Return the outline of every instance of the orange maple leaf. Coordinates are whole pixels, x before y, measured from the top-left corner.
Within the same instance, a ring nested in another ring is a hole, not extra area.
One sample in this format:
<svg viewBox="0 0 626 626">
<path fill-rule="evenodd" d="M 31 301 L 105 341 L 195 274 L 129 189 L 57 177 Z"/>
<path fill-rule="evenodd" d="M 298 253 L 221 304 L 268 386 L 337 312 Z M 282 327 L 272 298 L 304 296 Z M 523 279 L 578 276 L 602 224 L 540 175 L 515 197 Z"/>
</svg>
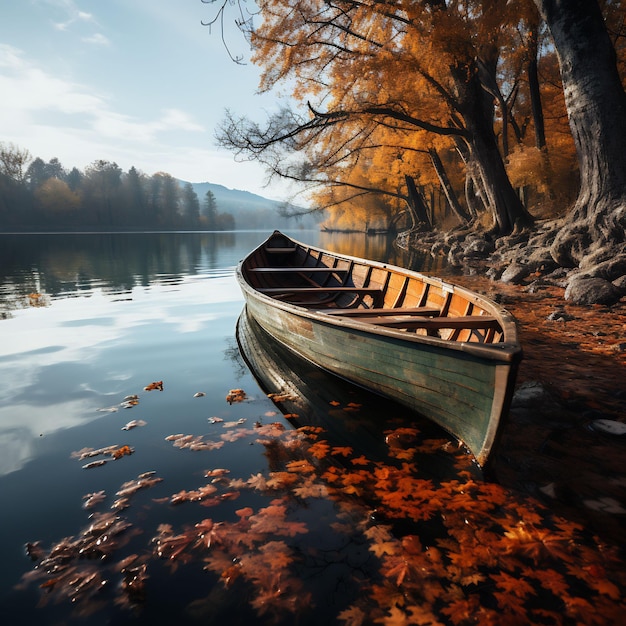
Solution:
<svg viewBox="0 0 626 626">
<path fill-rule="evenodd" d="M 332 448 L 332 454 L 335 455 L 341 455 L 345 457 L 347 457 L 351 456 L 352 452 L 353 451 L 351 447 L 345 446 L 337 446 Z"/>
<path fill-rule="evenodd" d="M 330 450 L 330 445 L 324 440 L 320 440 L 315 443 L 309 447 L 308 452 L 318 459 L 322 459 L 327 456 Z"/>
<path fill-rule="evenodd" d="M 358 465 L 362 466 L 369 465 L 370 461 L 363 455 L 361 455 L 361 456 L 353 458 L 352 458 L 350 462 L 354 465 Z"/>
<path fill-rule="evenodd" d="M 355 606 L 350 607 L 350 608 L 343 611 L 338 615 L 338 619 L 345 622 L 345 626 L 361 626 L 366 622 L 367 614 L 363 610 Z"/>
</svg>

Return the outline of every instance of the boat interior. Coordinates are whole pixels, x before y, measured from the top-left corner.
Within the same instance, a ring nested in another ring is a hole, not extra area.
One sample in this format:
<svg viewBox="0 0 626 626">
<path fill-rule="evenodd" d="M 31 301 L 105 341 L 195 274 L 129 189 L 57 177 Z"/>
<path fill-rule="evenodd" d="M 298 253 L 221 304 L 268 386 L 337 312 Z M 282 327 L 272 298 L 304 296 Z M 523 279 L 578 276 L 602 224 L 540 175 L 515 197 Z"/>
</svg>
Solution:
<svg viewBox="0 0 626 626">
<path fill-rule="evenodd" d="M 333 255 L 332 253 L 298 244 L 281 233 L 276 233 L 246 260 L 243 270 L 246 281 L 257 291 L 282 301 L 292 303 L 329 316 L 338 316 L 380 327 L 431 336 L 451 341 L 494 343 L 504 342 L 504 329 L 500 320 L 480 297 L 435 278 L 430 278 L 411 272 Z"/>
</svg>

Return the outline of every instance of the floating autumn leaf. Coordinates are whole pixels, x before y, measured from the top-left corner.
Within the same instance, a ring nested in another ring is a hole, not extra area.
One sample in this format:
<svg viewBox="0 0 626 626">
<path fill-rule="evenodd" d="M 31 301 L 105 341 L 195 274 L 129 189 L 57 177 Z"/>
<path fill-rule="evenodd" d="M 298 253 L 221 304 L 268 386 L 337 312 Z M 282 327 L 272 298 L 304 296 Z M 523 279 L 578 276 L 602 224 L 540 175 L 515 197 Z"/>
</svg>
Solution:
<svg viewBox="0 0 626 626">
<path fill-rule="evenodd" d="M 329 496 L 329 489 L 325 484 L 317 482 L 311 479 L 308 479 L 300 486 L 293 489 L 292 492 L 298 497 L 303 499 L 310 498 L 324 498 Z"/>
<path fill-rule="evenodd" d="M 226 401 L 230 404 L 246 401 L 247 396 L 244 390 L 238 388 L 236 389 L 231 389 L 228 393 L 226 397 Z"/>
<path fill-rule="evenodd" d="M 295 460 L 287 463 L 286 467 L 289 472 L 306 473 L 310 473 L 315 472 L 315 467 L 310 463 L 306 460 Z"/>
<path fill-rule="evenodd" d="M 145 391 L 149 391 L 156 390 L 163 391 L 164 388 L 163 381 L 157 381 L 149 384 L 145 387 L 144 388 Z"/>
<path fill-rule="evenodd" d="M 107 462 L 107 460 L 102 459 L 104 460 L 99 460 L 93 461 L 82 466 L 83 469 L 91 469 L 97 467 L 104 466 Z"/>
<path fill-rule="evenodd" d="M 230 470 L 223 468 L 218 468 L 211 470 L 207 470 L 204 475 L 205 477 L 209 478 L 209 477 L 213 478 L 227 476 L 230 472 Z"/>
<path fill-rule="evenodd" d="M 203 397 L 207 395 L 206 394 L 205 392 L 197 392 L 192 396 L 195 398 Z"/>
<path fill-rule="evenodd" d="M 90 458 L 102 455 L 108 455 L 110 454 L 119 447 L 117 444 L 108 446 L 96 449 L 92 448 L 84 448 L 78 451 L 70 453 L 71 458 L 76 458 L 81 461 L 87 458 Z"/>
<path fill-rule="evenodd" d="M 299 398 L 295 394 L 287 392 L 280 392 L 278 393 L 273 393 L 267 394 L 267 397 L 274 402 L 279 403 L 289 401 L 295 401 Z"/>
<path fill-rule="evenodd" d="M 202 436 L 192 435 L 187 435 L 180 433 L 167 436 L 165 440 L 173 442 L 174 447 L 196 451 L 207 451 L 219 449 L 224 446 L 224 441 L 215 442 L 210 440 L 205 440 Z"/>
<path fill-rule="evenodd" d="M 239 418 L 241 419 L 231 421 L 223 422 L 223 427 L 226 428 L 232 428 L 243 424 L 246 422 L 246 418 Z"/>
<path fill-rule="evenodd" d="M 330 445 L 326 441 L 322 440 L 315 443 L 308 448 L 308 452 L 318 459 L 322 459 L 329 455 L 330 449 Z"/>
<path fill-rule="evenodd" d="M 136 479 L 123 483 L 120 488 L 115 494 L 121 498 L 127 498 L 140 490 L 152 487 L 162 481 L 163 479 L 157 476 L 153 470 L 149 472 L 145 472 L 139 475 Z"/>
<path fill-rule="evenodd" d="M 217 492 L 217 489 L 214 485 L 208 484 L 196 490 L 186 491 L 188 490 L 182 490 L 177 493 L 172 495 L 170 499 L 170 504 L 175 505 L 185 502 L 199 502 L 207 498 Z"/>
<path fill-rule="evenodd" d="M 340 455 L 344 457 L 350 457 L 352 454 L 353 449 L 351 447 L 345 446 L 337 446 L 332 448 L 332 450 L 331 454 L 334 455 Z"/>
<path fill-rule="evenodd" d="M 137 427 L 141 427 L 146 425 L 148 423 L 143 420 L 132 420 L 125 425 L 120 429 L 127 431 Z"/>
<path fill-rule="evenodd" d="M 111 455 L 116 461 L 124 456 L 130 455 L 134 453 L 134 449 L 127 445 L 125 445 L 116 449 L 111 452 Z"/>
<path fill-rule="evenodd" d="M 83 508 L 90 509 L 94 507 L 105 499 L 105 492 L 103 490 L 96 492 L 87 494 L 82 498 L 85 500 L 83 504 Z"/>
</svg>

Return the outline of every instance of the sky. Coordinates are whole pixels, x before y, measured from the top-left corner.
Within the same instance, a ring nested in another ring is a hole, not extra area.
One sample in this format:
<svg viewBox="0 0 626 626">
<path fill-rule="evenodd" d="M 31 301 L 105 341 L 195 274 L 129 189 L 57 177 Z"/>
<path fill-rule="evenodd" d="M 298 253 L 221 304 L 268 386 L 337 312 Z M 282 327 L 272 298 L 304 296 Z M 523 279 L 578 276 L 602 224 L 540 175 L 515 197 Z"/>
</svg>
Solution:
<svg viewBox="0 0 626 626">
<path fill-rule="evenodd" d="M 214 15 L 215 7 L 200 0 L 0 0 L 0 142 L 13 144 L 46 161 L 56 156 L 66 169 L 83 168 L 100 159 L 115 162 L 126 172 L 132 165 L 149 176 L 161 170 L 189 182 L 211 182 L 277 199 L 287 199 L 287 188 L 279 184 L 264 187 L 266 176 L 258 164 L 236 162 L 232 154 L 216 145 L 215 132 L 227 109 L 262 122 L 266 114 L 285 104 L 277 95 L 257 93 L 260 70 L 248 61 L 244 66 L 232 62 L 219 30 L 201 25 Z M 249 56 L 249 48 L 242 35 L 231 26 L 227 39 L 231 54 Z"/>
</svg>

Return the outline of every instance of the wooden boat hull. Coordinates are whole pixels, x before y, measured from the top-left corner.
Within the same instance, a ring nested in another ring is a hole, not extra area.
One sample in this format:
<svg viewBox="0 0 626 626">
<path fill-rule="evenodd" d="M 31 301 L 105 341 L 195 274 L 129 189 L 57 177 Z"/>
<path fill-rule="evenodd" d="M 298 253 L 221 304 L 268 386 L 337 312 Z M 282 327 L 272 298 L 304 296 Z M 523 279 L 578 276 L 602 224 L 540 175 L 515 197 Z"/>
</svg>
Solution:
<svg viewBox="0 0 626 626">
<path fill-rule="evenodd" d="M 459 439 L 470 449 L 479 465 L 485 466 L 502 426 L 502 417 L 507 414 L 521 351 L 516 342 L 503 341 L 491 344 L 450 341 L 379 326 L 343 315 L 329 315 L 319 309 L 283 301 L 270 296 L 251 285 L 244 259 L 236 273 L 246 301 L 247 313 L 271 336 L 289 349 L 327 371 L 393 399 L 429 418 Z M 477 295 L 482 306 L 492 306 L 490 313 L 499 313 L 502 326 L 510 331 L 511 318 L 494 304 Z M 350 262 L 378 266 L 384 270 L 406 274 L 407 270 L 345 257 Z M 417 273 L 410 273 L 420 280 L 426 279 Z"/>
</svg>

